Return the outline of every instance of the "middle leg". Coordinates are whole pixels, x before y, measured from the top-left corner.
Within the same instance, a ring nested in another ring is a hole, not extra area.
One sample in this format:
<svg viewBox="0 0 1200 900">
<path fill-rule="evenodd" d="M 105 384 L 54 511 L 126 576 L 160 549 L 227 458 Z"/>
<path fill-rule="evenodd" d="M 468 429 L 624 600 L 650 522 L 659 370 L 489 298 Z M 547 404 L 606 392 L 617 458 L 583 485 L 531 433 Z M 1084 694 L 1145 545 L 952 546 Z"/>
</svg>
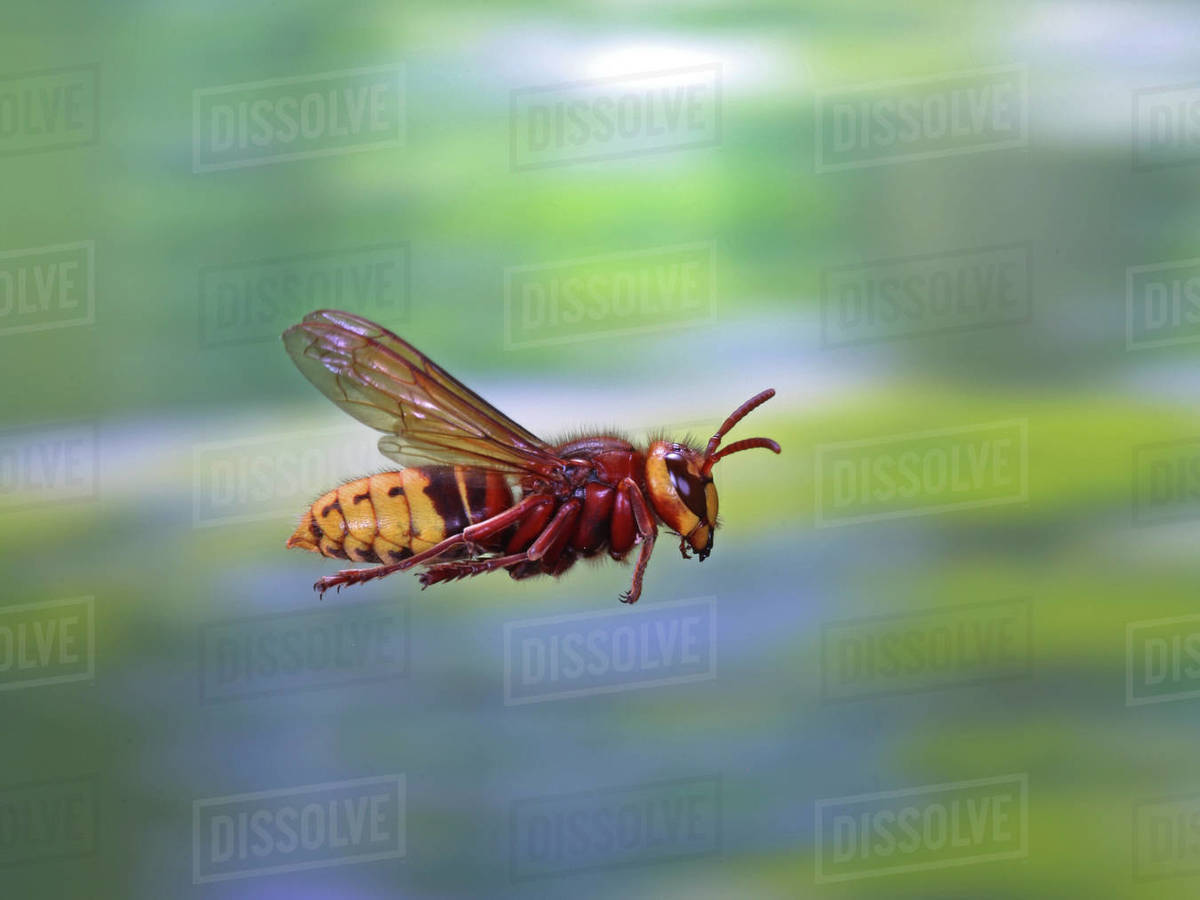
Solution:
<svg viewBox="0 0 1200 900">
<path fill-rule="evenodd" d="M 562 505 L 528 548 L 521 552 L 496 557 L 449 562 L 432 565 L 418 576 L 423 586 L 454 580 L 526 563 L 537 563 L 547 557 L 548 553 L 564 542 L 569 535 L 579 514 L 581 505 L 578 500 L 572 499 Z"/>
</svg>

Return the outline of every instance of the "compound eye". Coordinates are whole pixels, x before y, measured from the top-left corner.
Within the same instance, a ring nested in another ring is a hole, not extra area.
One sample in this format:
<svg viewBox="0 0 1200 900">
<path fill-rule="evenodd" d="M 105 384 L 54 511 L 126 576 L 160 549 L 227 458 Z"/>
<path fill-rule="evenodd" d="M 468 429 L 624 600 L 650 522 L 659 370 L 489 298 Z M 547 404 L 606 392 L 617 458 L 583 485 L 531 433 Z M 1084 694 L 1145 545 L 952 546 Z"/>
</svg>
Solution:
<svg viewBox="0 0 1200 900">
<path fill-rule="evenodd" d="M 704 485 L 698 474 L 691 471 L 682 453 L 670 452 L 663 456 L 671 482 L 677 494 L 690 511 L 694 513 L 701 522 L 707 522 L 707 509 Z"/>
</svg>

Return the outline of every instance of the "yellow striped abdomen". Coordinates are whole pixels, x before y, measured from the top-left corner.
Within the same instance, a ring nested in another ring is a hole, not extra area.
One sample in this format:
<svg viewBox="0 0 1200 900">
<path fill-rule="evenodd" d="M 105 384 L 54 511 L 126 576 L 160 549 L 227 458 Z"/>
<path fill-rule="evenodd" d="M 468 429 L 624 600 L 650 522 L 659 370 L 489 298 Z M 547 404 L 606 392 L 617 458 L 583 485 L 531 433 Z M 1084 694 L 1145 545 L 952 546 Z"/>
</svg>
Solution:
<svg viewBox="0 0 1200 900">
<path fill-rule="evenodd" d="M 460 466 L 423 466 L 382 473 L 350 481 L 318 498 L 305 513 L 286 545 L 320 553 L 326 557 L 376 563 L 397 563 L 480 521 L 500 513 L 512 505 L 512 492 L 501 474 Z"/>
</svg>

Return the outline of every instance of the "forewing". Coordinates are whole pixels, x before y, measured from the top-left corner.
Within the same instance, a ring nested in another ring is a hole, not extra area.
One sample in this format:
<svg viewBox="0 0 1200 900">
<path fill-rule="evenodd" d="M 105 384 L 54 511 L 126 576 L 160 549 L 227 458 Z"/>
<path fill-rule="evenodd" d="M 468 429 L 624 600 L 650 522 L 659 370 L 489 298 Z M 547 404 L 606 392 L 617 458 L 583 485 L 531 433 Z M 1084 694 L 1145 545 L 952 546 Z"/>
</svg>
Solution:
<svg viewBox="0 0 1200 900">
<path fill-rule="evenodd" d="M 302 373 L 338 406 L 372 428 L 388 433 L 379 442 L 381 453 L 402 464 L 435 462 L 487 467 L 515 474 L 529 472 L 548 475 L 563 465 L 550 446 L 500 412 L 405 341 L 373 322 L 344 312 L 325 310 L 309 313 L 301 323 L 283 332 L 284 346 Z"/>
</svg>

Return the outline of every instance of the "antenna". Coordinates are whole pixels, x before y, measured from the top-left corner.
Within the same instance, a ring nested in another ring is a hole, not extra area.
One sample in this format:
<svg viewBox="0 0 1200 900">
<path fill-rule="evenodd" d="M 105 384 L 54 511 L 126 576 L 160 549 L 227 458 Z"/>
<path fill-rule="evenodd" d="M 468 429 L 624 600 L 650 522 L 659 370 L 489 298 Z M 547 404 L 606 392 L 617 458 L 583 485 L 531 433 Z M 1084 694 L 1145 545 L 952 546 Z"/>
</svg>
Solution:
<svg viewBox="0 0 1200 900">
<path fill-rule="evenodd" d="M 752 411 L 775 395 L 775 389 L 766 389 L 747 400 L 731 413 L 709 441 L 706 448 L 704 461 L 701 471 L 701 476 L 708 477 L 714 465 L 722 458 L 733 453 L 755 448 L 767 448 L 778 454 L 782 451 L 779 444 L 773 440 L 761 437 L 745 439 L 735 442 L 716 453 L 724 436 L 742 419 Z"/>
</svg>

